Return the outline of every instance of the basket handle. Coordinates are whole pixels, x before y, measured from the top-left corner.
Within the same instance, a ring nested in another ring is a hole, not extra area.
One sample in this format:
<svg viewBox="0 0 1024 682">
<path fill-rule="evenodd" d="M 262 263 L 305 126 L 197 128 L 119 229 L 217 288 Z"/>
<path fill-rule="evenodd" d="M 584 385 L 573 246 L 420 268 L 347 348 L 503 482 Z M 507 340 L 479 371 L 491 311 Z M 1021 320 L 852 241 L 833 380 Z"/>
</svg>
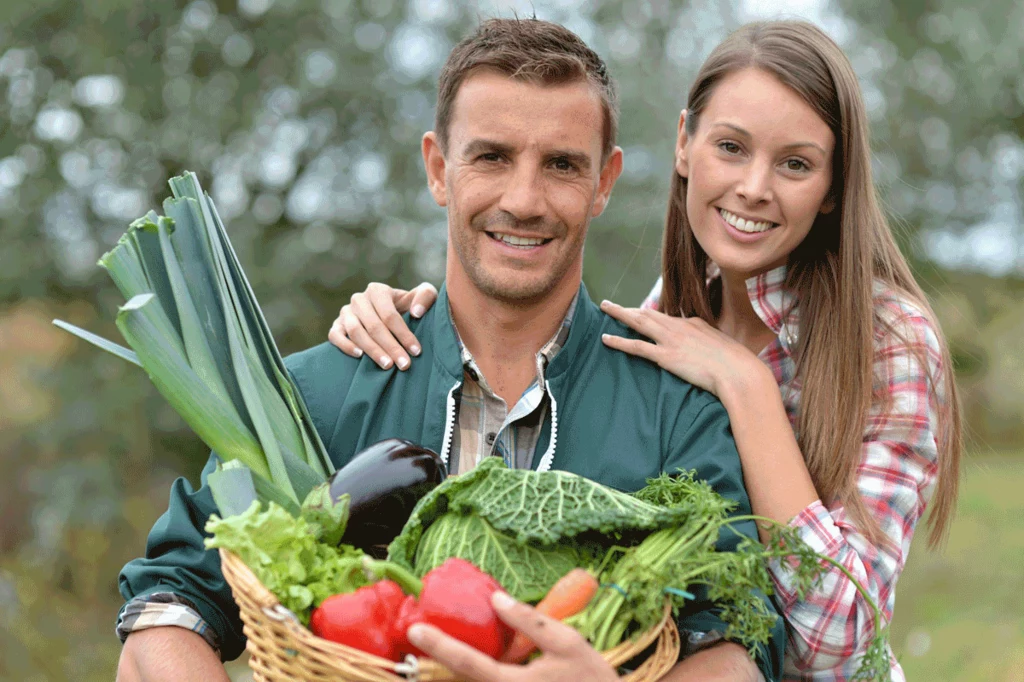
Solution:
<svg viewBox="0 0 1024 682">
<path fill-rule="evenodd" d="M 416 656 L 412 654 L 408 654 L 404 661 L 395 665 L 395 672 L 405 677 L 410 682 L 418 682 L 420 673 L 418 660 Z"/>
<path fill-rule="evenodd" d="M 280 604 L 275 604 L 272 606 L 266 606 L 262 607 L 262 611 L 267 617 L 279 622 L 283 622 L 290 621 L 297 625 L 302 625 L 295 614 Z"/>
</svg>

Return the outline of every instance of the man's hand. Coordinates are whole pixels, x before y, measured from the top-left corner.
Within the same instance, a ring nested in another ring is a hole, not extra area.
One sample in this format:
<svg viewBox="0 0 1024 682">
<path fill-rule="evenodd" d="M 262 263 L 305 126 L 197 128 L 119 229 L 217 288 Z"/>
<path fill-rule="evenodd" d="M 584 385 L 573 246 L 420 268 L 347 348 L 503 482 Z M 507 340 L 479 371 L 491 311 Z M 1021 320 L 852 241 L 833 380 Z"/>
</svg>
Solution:
<svg viewBox="0 0 1024 682">
<path fill-rule="evenodd" d="M 118 666 L 116 682 L 231 682 L 218 656 L 201 636 L 182 627 L 166 626 L 140 630 L 129 635 L 122 650 Z"/>
<path fill-rule="evenodd" d="M 662 682 L 763 682 L 764 678 L 745 648 L 732 642 L 723 642 L 712 647 L 695 653 L 679 663 L 662 678 Z"/>
<path fill-rule="evenodd" d="M 424 623 L 412 626 L 409 631 L 410 641 L 433 658 L 464 679 L 474 682 L 581 682 L 615 682 L 620 678 L 602 657 L 575 629 L 537 611 L 528 605 L 517 602 L 501 592 L 496 592 L 492 602 L 498 614 L 506 623 L 525 634 L 537 643 L 543 655 L 525 665 L 504 664 Z"/>
</svg>

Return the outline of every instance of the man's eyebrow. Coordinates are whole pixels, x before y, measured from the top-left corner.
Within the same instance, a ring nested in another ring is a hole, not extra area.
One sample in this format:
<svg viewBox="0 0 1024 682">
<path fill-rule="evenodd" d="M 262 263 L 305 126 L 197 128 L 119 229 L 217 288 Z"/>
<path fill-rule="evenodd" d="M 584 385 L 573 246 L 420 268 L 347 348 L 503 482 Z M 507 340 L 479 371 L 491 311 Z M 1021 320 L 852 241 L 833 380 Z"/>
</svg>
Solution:
<svg viewBox="0 0 1024 682">
<path fill-rule="evenodd" d="M 507 154 L 512 152 L 512 146 L 492 140 L 484 139 L 473 139 L 463 148 L 463 155 L 469 157 L 473 157 L 483 153 L 503 153 Z"/>
<path fill-rule="evenodd" d="M 827 156 L 826 150 L 820 145 L 814 142 L 808 141 L 801 141 L 786 145 L 783 149 L 791 150 L 809 147 L 817 150 L 822 154 Z M 740 135 L 750 139 L 752 136 L 748 131 L 741 127 L 731 123 L 725 122 L 717 122 L 712 125 L 729 128 Z"/>
<path fill-rule="evenodd" d="M 581 170 L 584 171 L 589 170 L 591 163 L 589 155 L 581 151 L 569 149 L 563 150 L 553 150 L 546 155 L 549 160 L 564 158 Z"/>
</svg>

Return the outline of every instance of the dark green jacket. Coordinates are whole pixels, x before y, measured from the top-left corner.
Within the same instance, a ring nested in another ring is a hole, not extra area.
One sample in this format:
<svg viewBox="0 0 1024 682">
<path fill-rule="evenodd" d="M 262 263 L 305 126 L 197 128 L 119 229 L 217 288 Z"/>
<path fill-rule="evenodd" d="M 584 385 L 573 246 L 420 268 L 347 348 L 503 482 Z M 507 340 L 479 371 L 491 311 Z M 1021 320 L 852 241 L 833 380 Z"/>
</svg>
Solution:
<svg viewBox="0 0 1024 682">
<path fill-rule="evenodd" d="M 535 452 L 533 468 L 567 470 L 624 491 L 635 491 L 659 473 L 693 469 L 719 493 L 737 502 L 737 515 L 751 512 L 726 411 L 716 398 L 648 362 L 607 348 L 601 341 L 602 332 L 636 337 L 630 330 L 602 313 L 582 286 L 568 340 L 547 368 L 546 378 L 553 402 Z M 455 419 L 455 394 L 463 379 L 463 368 L 443 286 L 437 302 L 422 319 L 408 321 L 423 350 L 407 371 L 381 371 L 369 358 L 353 359 L 326 343 L 289 357 L 285 360 L 335 466 L 342 467 L 358 450 L 387 437 L 407 438 L 448 456 Z M 120 591 L 126 599 L 159 591 L 172 591 L 191 600 L 209 625 L 220 635 L 224 659 L 237 657 L 245 644 L 238 612 L 222 576 L 217 553 L 203 549 L 203 524 L 216 509 L 204 480 L 217 462 L 213 455 L 202 475 L 203 486 L 195 492 L 187 481 L 178 478 L 172 488 L 168 511 L 158 520 L 149 537 L 145 557 L 128 562 L 120 576 Z M 680 628 L 695 631 L 724 630 L 724 625 L 708 602 L 698 599 L 680 616 Z M 771 646 L 763 649 L 760 666 L 767 680 L 776 680 L 781 673 L 785 631 L 779 618 Z M 737 526 L 744 534 L 756 538 L 756 528 L 749 522 Z M 719 548 L 730 549 L 739 539 L 726 533 Z"/>
</svg>

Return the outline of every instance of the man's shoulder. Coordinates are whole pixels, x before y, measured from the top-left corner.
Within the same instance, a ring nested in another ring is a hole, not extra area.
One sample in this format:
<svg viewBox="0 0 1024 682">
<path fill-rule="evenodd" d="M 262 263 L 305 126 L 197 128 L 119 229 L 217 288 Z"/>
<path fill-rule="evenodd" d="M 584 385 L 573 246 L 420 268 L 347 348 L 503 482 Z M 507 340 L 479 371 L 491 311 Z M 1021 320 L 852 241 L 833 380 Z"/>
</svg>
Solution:
<svg viewBox="0 0 1024 682">
<path fill-rule="evenodd" d="M 675 403 L 694 402 L 705 404 L 718 401 L 715 396 L 662 368 L 655 363 L 640 357 L 608 347 L 601 341 L 601 335 L 606 334 L 648 342 L 651 341 L 629 327 L 598 310 L 598 315 L 593 326 L 590 343 L 594 357 L 593 363 L 599 371 L 616 372 L 625 372 L 640 379 L 643 385 L 651 386 L 656 385 Z"/>
<path fill-rule="evenodd" d="M 334 377 L 341 375 L 354 373 L 360 360 L 350 357 L 327 341 L 304 350 L 290 354 L 284 358 L 285 366 L 295 379 L 301 383 L 319 378 Z"/>
</svg>

